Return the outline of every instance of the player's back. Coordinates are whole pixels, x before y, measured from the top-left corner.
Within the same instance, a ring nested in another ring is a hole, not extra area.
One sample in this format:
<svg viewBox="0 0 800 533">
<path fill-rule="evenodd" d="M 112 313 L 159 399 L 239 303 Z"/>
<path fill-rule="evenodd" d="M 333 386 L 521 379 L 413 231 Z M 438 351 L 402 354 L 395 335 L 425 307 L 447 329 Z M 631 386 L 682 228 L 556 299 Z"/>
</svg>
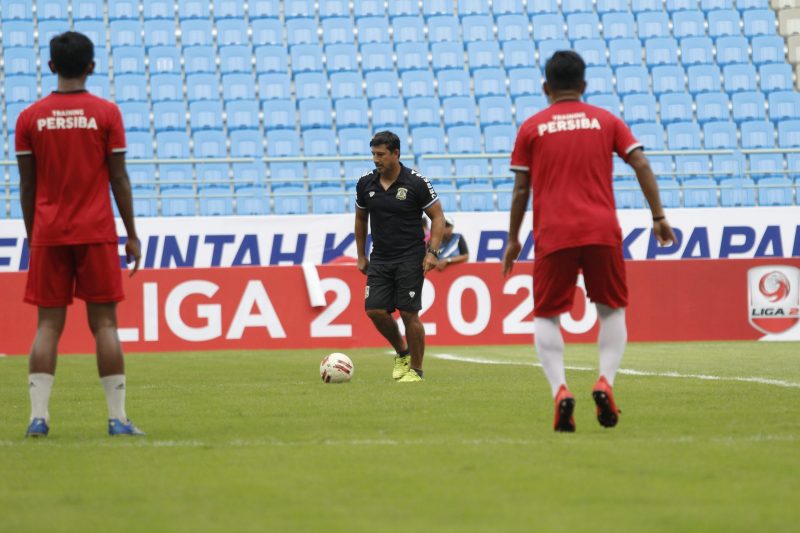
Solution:
<svg viewBox="0 0 800 533">
<path fill-rule="evenodd" d="M 65 93 L 54 92 L 31 105 L 21 113 L 17 123 L 16 144 L 18 157 L 30 154 L 35 160 L 36 178 L 36 203 L 33 244 L 74 244 L 96 242 L 115 242 L 116 234 L 110 201 L 108 157 L 114 152 L 125 152 L 125 137 L 120 112 L 116 105 L 84 91 Z"/>
</svg>

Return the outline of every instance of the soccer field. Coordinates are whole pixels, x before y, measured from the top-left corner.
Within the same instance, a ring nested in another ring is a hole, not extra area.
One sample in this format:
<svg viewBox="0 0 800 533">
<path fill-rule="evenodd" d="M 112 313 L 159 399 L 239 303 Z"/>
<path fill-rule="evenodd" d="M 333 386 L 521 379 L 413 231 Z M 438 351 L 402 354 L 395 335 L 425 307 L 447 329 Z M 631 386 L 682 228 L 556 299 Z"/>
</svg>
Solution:
<svg viewBox="0 0 800 533">
<path fill-rule="evenodd" d="M 128 356 L 128 414 L 149 436 L 139 439 L 105 437 L 106 406 L 92 356 L 61 357 L 51 404 L 51 434 L 47 439 L 26 441 L 23 436 L 29 414 L 25 358 L 0 358 L 0 531 L 212 531 L 754 531 L 797 531 L 800 526 L 800 346 L 796 343 L 735 343 L 630 344 L 615 391 L 622 414 L 618 428 L 605 430 L 596 423 L 590 392 L 595 379 L 596 351 L 594 345 L 567 346 L 568 378 L 576 399 L 576 434 L 556 434 L 551 429 L 553 409 L 548 388 L 530 347 L 429 347 L 424 384 L 396 384 L 390 379 L 391 359 L 383 349 L 349 351 L 357 369 L 352 383 L 324 385 L 318 377 L 318 363 L 327 350 L 153 354 Z"/>
</svg>

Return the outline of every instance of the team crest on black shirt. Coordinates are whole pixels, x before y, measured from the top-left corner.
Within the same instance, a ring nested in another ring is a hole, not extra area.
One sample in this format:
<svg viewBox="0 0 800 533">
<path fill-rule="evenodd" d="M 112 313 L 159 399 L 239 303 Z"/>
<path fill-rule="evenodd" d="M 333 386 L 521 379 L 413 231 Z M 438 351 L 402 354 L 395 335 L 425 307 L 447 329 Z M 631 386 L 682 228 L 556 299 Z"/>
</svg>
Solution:
<svg viewBox="0 0 800 533">
<path fill-rule="evenodd" d="M 405 188 L 398 188 L 396 195 L 396 199 L 401 200 L 405 200 L 407 196 L 407 189 Z"/>
</svg>

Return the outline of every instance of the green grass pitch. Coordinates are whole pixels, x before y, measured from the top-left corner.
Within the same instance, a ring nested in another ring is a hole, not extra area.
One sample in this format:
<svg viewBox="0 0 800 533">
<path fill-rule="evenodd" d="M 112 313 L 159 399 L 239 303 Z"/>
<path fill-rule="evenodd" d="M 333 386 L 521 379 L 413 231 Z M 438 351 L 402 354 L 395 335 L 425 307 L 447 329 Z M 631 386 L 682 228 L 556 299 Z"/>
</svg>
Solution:
<svg viewBox="0 0 800 533">
<path fill-rule="evenodd" d="M 552 433 L 553 409 L 549 391 L 531 347 L 429 347 L 424 384 L 395 384 L 391 379 L 391 359 L 383 349 L 349 351 L 357 369 L 352 383 L 326 386 L 318 377 L 318 363 L 329 350 L 196 353 L 129 355 L 128 360 L 128 414 L 149 435 L 143 439 L 110 438 L 105 435 L 106 404 L 91 356 L 61 357 L 51 404 L 51 436 L 37 441 L 22 439 L 29 412 L 24 357 L 0 357 L 0 531 L 446 531 L 798 531 L 800 523 L 800 344 L 737 343 L 630 344 L 622 367 L 633 371 L 617 377 L 616 394 L 622 413 L 618 428 L 607 430 L 596 423 L 590 392 L 596 376 L 596 349 L 593 345 L 567 345 L 568 381 L 577 398 L 575 435 Z M 494 365 L 437 358 L 436 354 L 507 363 Z"/>
</svg>

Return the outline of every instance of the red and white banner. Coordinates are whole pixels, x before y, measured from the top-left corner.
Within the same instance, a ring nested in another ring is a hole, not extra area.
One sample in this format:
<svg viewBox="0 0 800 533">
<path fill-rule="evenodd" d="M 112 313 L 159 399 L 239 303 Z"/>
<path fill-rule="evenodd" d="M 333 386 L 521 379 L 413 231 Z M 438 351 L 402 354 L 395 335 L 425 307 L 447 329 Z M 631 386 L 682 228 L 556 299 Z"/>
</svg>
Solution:
<svg viewBox="0 0 800 533">
<path fill-rule="evenodd" d="M 143 270 L 126 281 L 127 300 L 119 306 L 119 332 L 128 352 L 239 349 L 327 348 L 342 350 L 353 347 L 387 346 L 363 311 L 365 278 L 353 265 L 305 266 Z M 793 303 L 800 283 L 800 258 L 766 259 L 657 261 L 628 261 L 627 266 L 631 297 L 627 316 L 630 341 L 684 341 L 757 339 L 800 340 L 797 306 Z M 498 263 L 467 263 L 429 274 L 424 285 L 422 318 L 430 345 L 520 344 L 532 341 L 532 263 L 517 263 L 512 276 L 504 280 Z M 5 305 L 0 327 L 0 353 L 26 354 L 35 333 L 36 308 L 21 302 L 26 273 L 0 273 L 0 291 Z M 567 341 L 593 342 L 598 332 L 595 306 L 587 304 L 582 288 L 577 288 L 575 308 L 561 320 Z M 62 353 L 92 353 L 94 346 L 81 304 L 71 307 L 60 349 Z"/>
</svg>

